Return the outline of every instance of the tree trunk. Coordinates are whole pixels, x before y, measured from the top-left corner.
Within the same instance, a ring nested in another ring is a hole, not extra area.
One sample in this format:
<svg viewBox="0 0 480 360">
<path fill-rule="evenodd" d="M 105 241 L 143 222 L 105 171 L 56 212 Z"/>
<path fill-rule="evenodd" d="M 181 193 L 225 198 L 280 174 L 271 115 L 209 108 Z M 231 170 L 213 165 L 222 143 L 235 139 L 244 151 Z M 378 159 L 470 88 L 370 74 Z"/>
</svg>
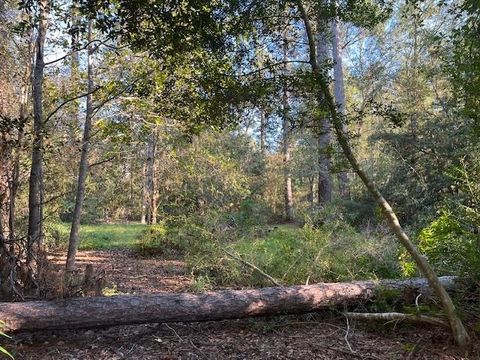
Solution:
<svg viewBox="0 0 480 360">
<path fill-rule="evenodd" d="M 82 328 L 130 324 L 221 320 L 279 314 L 311 312 L 331 307 L 357 303 L 373 299 L 378 291 L 387 289 L 398 290 L 401 297 L 403 293 L 411 297 L 418 293 L 429 294 L 428 282 L 424 279 L 365 281 L 345 283 L 323 283 L 311 285 L 243 290 L 227 290 L 208 292 L 200 294 L 180 293 L 164 293 L 160 294 L 73 298 L 53 301 L 39 301 L 19 303 L 0 303 L 0 317 L 5 323 L 4 331 L 25 331 Z M 446 277 L 440 279 L 445 286 L 454 287 L 454 277 Z"/>
<path fill-rule="evenodd" d="M 266 122 L 265 111 L 262 106 L 261 108 L 260 106 L 260 147 L 262 155 L 265 155 L 266 151 Z"/>
<path fill-rule="evenodd" d="M 141 224 L 147 224 L 147 219 L 148 199 L 147 187 L 146 170 L 146 164 L 144 164 L 142 168 L 142 188 L 141 209 L 141 218 L 140 220 Z"/>
<path fill-rule="evenodd" d="M 34 257 L 35 247 L 39 247 L 42 243 L 43 229 L 43 221 L 42 217 L 43 209 L 42 199 L 43 179 L 43 142 L 44 134 L 43 111 L 43 91 L 44 69 L 45 65 L 44 60 L 44 47 L 48 24 L 49 0 L 39 0 L 39 9 L 38 32 L 36 42 L 36 47 L 35 64 L 33 72 L 33 113 L 34 117 L 33 130 L 33 138 L 31 162 L 31 168 L 29 182 L 29 195 L 28 206 L 29 210 L 28 223 L 27 265 L 31 269 Z"/>
<path fill-rule="evenodd" d="M 289 106 L 287 85 L 284 83 L 282 91 L 282 129 L 283 133 L 282 144 L 283 166 L 284 188 L 284 202 L 285 220 L 289 221 L 293 220 L 293 201 L 292 182 L 290 158 L 291 158 L 290 147 L 290 137 L 291 137 L 289 116 L 290 118 L 290 110 Z M 285 78 L 288 74 L 288 69 L 287 65 L 288 57 L 288 47 L 287 30 L 285 30 L 283 42 L 283 56 L 284 66 L 283 71 Z M 288 29 L 287 25 L 286 29 Z"/>
<path fill-rule="evenodd" d="M 354 170 L 358 175 L 380 208 L 381 208 L 391 230 L 396 236 L 398 240 L 406 249 L 413 259 L 423 275 L 427 278 L 429 284 L 441 302 L 444 311 L 449 323 L 457 345 L 464 347 L 468 345 L 471 340 L 468 334 L 456 312 L 455 307 L 450 297 L 436 274 L 426 259 L 420 252 L 410 239 L 401 226 L 397 217 L 391 206 L 385 199 L 375 184 L 360 166 L 350 146 L 348 137 L 343 128 L 343 115 L 337 112 L 336 104 L 328 86 L 327 80 L 320 70 L 317 60 L 315 45 L 315 37 L 308 16 L 301 0 L 297 0 L 298 7 L 303 20 L 308 41 L 309 47 L 310 62 L 313 74 L 319 78 L 319 97 L 322 97 L 325 101 L 331 116 L 336 135 L 344 154 Z"/>
<path fill-rule="evenodd" d="M 315 177 L 311 176 L 309 176 L 308 179 L 309 188 L 308 195 L 308 202 L 311 204 L 315 203 L 314 202 L 314 183 Z"/>
<path fill-rule="evenodd" d="M 332 45 L 332 55 L 334 63 L 333 69 L 334 71 L 334 94 L 339 113 L 345 116 L 346 102 L 344 84 L 344 77 L 340 41 L 339 32 L 336 18 L 331 21 Z M 346 198 L 350 197 L 348 173 L 346 171 L 342 171 L 338 174 L 339 188 L 339 193 L 341 197 Z M 345 123 L 343 123 L 343 132 L 348 133 L 347 128 Z"/>
<path fill-rule="evenodd" d="M 156 157 L 157 133 L 156 127 L 149 135 L 147 145 L 147 164 L 146 176 L 148 205 L 147 210 L 147 223 L 150 225 L 156 223 L 156 206 L 157 208 L 156 199 L 156 173 L 155 169 Z"/>
<path fill-rule="evenodd" d="M 83 141 L 80 160 L 77 187 L 77 191 L 69 240 L 69 244 L 66 265 L 66 270 L 73 270 L 75 265 L 75 260 L 77 251 L 79 244 L 79 229 L 80 225 L 82 208 L 85 195 L 86 181 L 88 173 L 88 158 L 93 112 L 93 100 L 92 93 L 94 86 L 93 79 L 94 75 L 93 70 L 93 59 L 94 45 L 91 43 L 92 39 L 92 20 L 89 20 L 88 25 L 88 40 L 89 44 L 87 50 L 87 93 L 88 93 L 86 101 L 86 112 L 83 136 Z"/>
<path fill-rule="evenodd" d="M 71 17 L 72 21 L 71 28 L 71 69 L 70 80 L 73 87 L 82 81 L 80 74 L 80 50 L 79 52 L 80 45 L 81 21 L 79 0 L 73 0 L 71 7 Z M 83 117 L 82 111 L 78 102 L 73 103 L 73 116 L 76 121 L 71 123 L 70 128 L 70 145 L 75 146 L 80 140 L 77 136 L 77 130 L 81 128 Z"/>
<path fill-rule="evenodd" d="M 319 121 L 318 130 L 318 152 L 319 158 L 318 197 L 318 204 L 325 204 L 331 201 L 332 195 L 332 180 L 331 169 L 332 165 L 331 154 L 331 123 L 328 115 L 322 115 Z M 327 30 L 327 23 L 321 14 L 317 18 L 318 28 L 318 37 L 317 41 L 318 57 L 317 61 L 321 64 L 326 64 L 328 60 L 328 41 L 326 32 Z M 323 105 L 325 101 L 320 97 L 319 103 Z"/>
<path fill-rule="evenodd" d="M 288 118 L 289 114 L 288 96 L 286 89 L 284 89 L 282 99 L 283 127 L 283 139 L 282 143 L 283 161 L 284 192 L 284 202 L 285 220 L 289 221 L 293 220 L 293 203 L 292 180 L 290 168 L 290 161 L 291 157 L 290 150 L 290 127 Z"/>
<path fill-rule="evenodd" d="M 17 194 L 20 186 L 20 164 L 22 149 L 22 144 L 24 136 L 24 129 L 22 128 L 18 130 L 17 144 L 15 151 L 13 162 L 12 178 L 10 188 L 10 197 L 9 218 L 10 238 L 11 242 L 15 239 L 16 207 Z M 32 63 L 33 65 L 32 57 L 34 50 L 34 43 L 32 40 L 31 30 L 28 33 L 29 44 L 25 60 L 25 68 L 22 80 L 22 84 L 20 90 L 20 101 L 19 116 L 22 121 L 26 121 L 28 114 L 28 107 L 30 87 L 32 84 Z"/>
</svg>

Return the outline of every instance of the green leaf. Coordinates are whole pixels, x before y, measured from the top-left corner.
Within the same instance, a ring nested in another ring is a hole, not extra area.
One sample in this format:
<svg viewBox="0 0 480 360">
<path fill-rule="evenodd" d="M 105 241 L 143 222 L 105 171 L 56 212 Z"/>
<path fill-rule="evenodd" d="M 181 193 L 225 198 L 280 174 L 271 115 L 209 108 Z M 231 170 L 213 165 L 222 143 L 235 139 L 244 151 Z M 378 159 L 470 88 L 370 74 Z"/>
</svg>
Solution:
<svg viewBox="0 0 480 360">
<path fill-rule="evenodd" d="M 13 355 L 4 348 L 0 346 L 0 353 L 2 353 L 12 359 L 14 359 Z"/>
</svg>

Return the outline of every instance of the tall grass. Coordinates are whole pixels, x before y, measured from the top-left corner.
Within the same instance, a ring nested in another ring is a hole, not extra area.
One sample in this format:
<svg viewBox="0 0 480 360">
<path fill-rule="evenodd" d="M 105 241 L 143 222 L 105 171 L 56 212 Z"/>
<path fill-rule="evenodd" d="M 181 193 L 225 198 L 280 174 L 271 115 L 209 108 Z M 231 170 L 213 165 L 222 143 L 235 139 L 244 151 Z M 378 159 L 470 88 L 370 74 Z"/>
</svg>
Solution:
<svg viewBox="0 0 480 360">
<path fill-rule="evenodd" d="M 79 234 L 81 241 L 80 246 L 80 250 L 100 250 L 123 249 L 134 249 L 140 236 L 147 226 L 142 224 L 96 224 L 94 225 L 81 225 Z M 47 246 L 58 248 L 66 248 L 70 230 L 70 224 L 65 223 L 50 224 L 47 228 Z"/>
</svg>

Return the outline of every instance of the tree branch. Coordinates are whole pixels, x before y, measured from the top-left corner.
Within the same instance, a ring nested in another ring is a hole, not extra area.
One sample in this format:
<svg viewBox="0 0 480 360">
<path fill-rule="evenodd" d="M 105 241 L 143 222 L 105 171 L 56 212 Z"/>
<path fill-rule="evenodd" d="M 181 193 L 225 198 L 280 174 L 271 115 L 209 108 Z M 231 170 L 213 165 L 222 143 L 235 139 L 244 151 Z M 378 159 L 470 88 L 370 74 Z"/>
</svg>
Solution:
<svg viewBox="0 0 480 360">
<path fill-rule="evenodd" d="M 46 118 L 44 122 L 45 125 L 61 108 L 71 102 L 76 100 L 94 93 L 101 89 L 104 86 L 98 86 L 98 87 L 91 91 L 86 93 L 84 93 L 68 99 L 63 102 L 54 109 Z"/>
<path fill-rule="evenodd" d="M 266 273 L 255 265 L 230 252 L 225 249 L 222 249 L 227 255 L 245 265 L 251 268 L 267 279 L 271 282 L 276 286 L 282 287 L 282 285 L 275 279 L 271 276 Z"/>
<path fill-rule="evenodd" d="M 389 313 L 361 313 L 347 312 L 343 314 L 348 318 L 364 320 L 385 321 L 398 321 L 402 320 L 407 321 L 421 323 L 426 323 L 438 326 L 448 327 L 448 323 L 444 320 L 439 318 L 423 315 L 417 314 L 409 314 L 393 312 Z"/>
<path fill-rule="evenodd" d="M 101 160 L 97 162 L 93 163 L 89 165 L 88 166 L 89 170 L 90 169 L 95 166 L 101 165 L 101 164 L 114 160 L 116 156 L 115 155 L 113 156 L 103 160 Z"/>
</svg>

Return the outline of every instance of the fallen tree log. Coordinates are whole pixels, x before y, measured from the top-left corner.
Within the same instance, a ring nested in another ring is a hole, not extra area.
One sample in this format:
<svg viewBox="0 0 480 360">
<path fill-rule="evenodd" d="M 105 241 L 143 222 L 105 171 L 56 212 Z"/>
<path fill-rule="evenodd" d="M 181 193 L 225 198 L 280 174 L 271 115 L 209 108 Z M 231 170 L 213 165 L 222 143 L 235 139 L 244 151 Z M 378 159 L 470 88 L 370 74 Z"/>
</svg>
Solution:
<svg viewBox="0 0 480 360">
<path fill-rule="evenodd" d="M 279 314 L 306 313 L 344 304 L 351 304 L 374 299 L 377 292 L 383 289 L 399 291 L 399 297 L 403 293 L 421 293 L 427 296 L 432 293 L 425 278 L 402 280 L 361 281 L 345 283 L 322 283 L 311 285 L 243 290 L 225 290 L 208 292 L 199 294 L 185 293 L 165 293 L 146 295 L 125 295 L 121 296 L 72 298 L 50 301 L 37 301 L 10 303 L 0 303 L 0 320 L 5 323 L 4 331 L 31 331 L 53 329 L 65 329 L 147 323 L 184 322 L 230 319 Z M 441 282 L 448 290 L 455 287 L 455 277 L 442 277 Z"/>
</svg>

